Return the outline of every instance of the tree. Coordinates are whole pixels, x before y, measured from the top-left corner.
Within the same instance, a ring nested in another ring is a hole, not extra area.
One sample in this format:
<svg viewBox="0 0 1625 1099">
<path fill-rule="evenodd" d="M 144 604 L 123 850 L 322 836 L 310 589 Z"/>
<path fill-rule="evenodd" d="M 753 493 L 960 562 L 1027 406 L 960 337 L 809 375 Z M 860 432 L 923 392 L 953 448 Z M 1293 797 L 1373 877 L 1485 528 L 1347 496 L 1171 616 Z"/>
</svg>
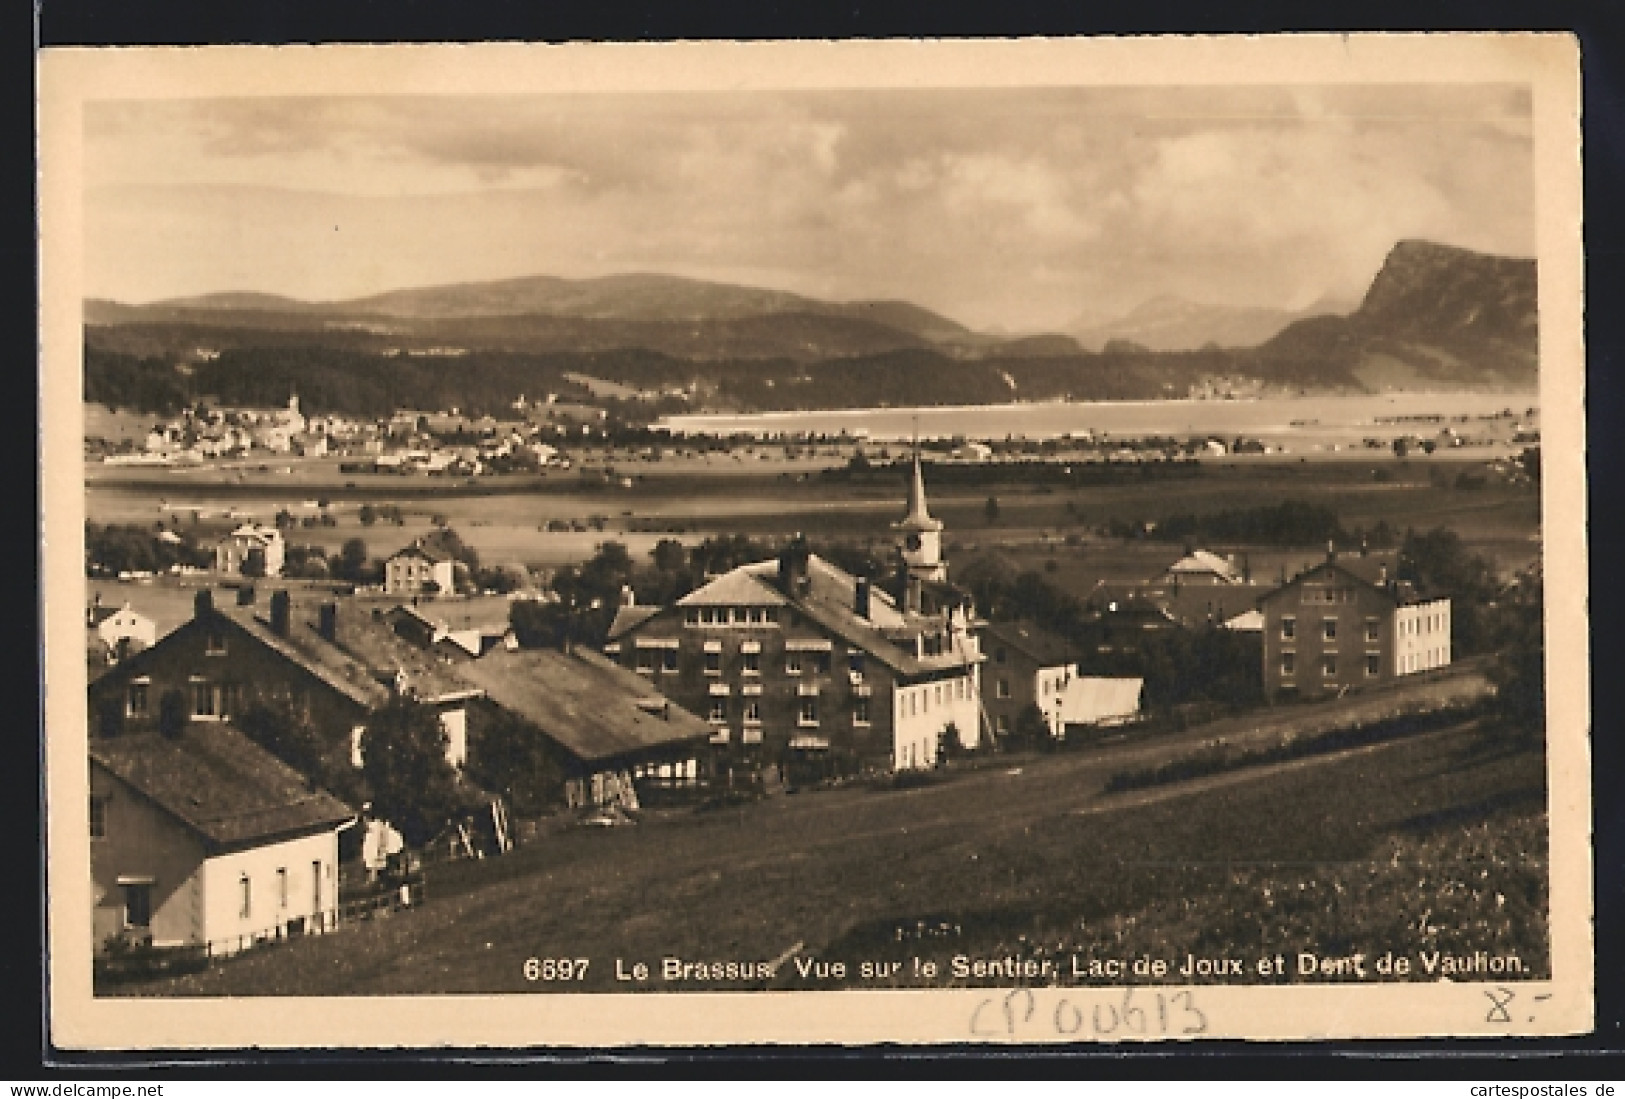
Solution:
<svg viewBox="0 0 1625 1099">
<path fill-rule="evenodd" d="M 409 698 L 396 698 L 373 714 L 362 739 L 362 774 L 372 800 L 374 813 L 398 829 L 408 844 L 419 847 L 435 836 L 462 807 L 455 772 L 446 758 L 447 736 L 433 708 Z"/>
<path fill-rule="evenodd" d="M 250 739 L 297 772 L 331 790 L 336 789 L 348 775 L 337 773 L 327 760 L 322 736 L 306 708 L 298 706 L 288 695 L 279 694 L 274 696 L 255 698 L 234 719 L 234 724 Z"/>
<path fill-rule="evenodd" d="M 564 777 L 557 760 L 547 749 L 545 740 L 534 727 L 509 711 L 497 709 L 482 712 L 471 728 L 470 747 L 470 774 L 485 788 L 501 794 L 516 815 L 526 817 L 539 815 L 560 799 Z"/>
<path fill-rule="evenodd" d="M 1018 712 L 1011 735 L 1012 742 L 1027 747 L 1036 747 L 1049 745 L 1051 732 L 1042 710 L 1037 703 L 1029 703 Z"/>
<path fill-rule="evenodd" d="M 674 573 L 682 569 L 686 564 L 688 555 L 686 548 L 678 540 L 670 538 L 662 538 L 650 552 L 656 569 L 666 573 Z"/>
<path fill-rule="evenodd" d="M 1527 575 L 1514 588 L 1502 614 L 1503 632 L 1499 657 L 1489 670 L 1489 677 L 1496 687 L 1496 710 L 1503 727 L 1517 737 L 1533 740 L 1542 738 L 1545 724 L 1543 586 L 1539 575 Z"/>
<path fill-rule="evenodd" d="M 340 578 L 354 582 L 362 582 L 367 572 L 368 549 L 364 541 L 357 536 L 346 541 L 342 546 L 336 562 L 331 563 L 331 572 Z"/>
<path fill-rule="evenodd" d="M 509 621 L 521 646 L 531 648 L 558 647 L 562 644 L 569 626 L 569 611 L 562 603 L 545 603 L 534 600 L 517 600 L 510 604 Z"/>
<path fill-rule="evenodd" d="M 984 514 L 986 521 L 990 524 L 997 522 L 1000 516 L 1000 506 L 996 496 L 989 496 L 986 501 L 984 507 Z"/>
</svg>

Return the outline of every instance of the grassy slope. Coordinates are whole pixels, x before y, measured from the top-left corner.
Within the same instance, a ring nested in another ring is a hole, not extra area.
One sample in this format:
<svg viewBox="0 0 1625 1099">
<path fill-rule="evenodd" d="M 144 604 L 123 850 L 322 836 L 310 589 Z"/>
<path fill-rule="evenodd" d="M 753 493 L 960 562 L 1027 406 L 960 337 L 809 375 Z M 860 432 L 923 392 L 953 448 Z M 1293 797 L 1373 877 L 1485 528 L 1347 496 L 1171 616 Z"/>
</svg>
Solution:
<svg viewBox="0 0 1625 1099">
<path fill-rule="evenodd" d="M 1137 920 L 1170 952 L 1219 942 L 1241 952 L 1281 947 L 1415 951 L 1428 947 L 1428 915 L 1404 905 L 1443 910 L 1435 896 L 1451 896 L 1447 947 L 1515 945 L 1532 964 L 1544 964 L 1543 827 L 1515 822 L 1538 817 L 1544 805 L 1543 759 L 1536 750 L 1503 751 L 1464 728 L 1325 759 L 1161 791 L 1102 796 L 1103 782 L 1145 746 L 1010 763 L 923 788 L 885 792 L 852 787 L 626 829 L 574 831 L 541 841 L 499 861 L 442 868 L 431 881 L 431 903 L 417 911 L 235 961 L 210 972 L 130 992 L 194 994 L 341 994 L 543 990 L 521 976 L 526 956 L 585 956 L 594 959 L 584 990 L 612 990 L 614 959 L 772 960 L 799 942 L 808 954 L 849 961 L 896 954 L 899 929 L 945 925 L 959 929 L 951 940 L 914 946 L 912 953 L 1008 951 L 1027 941 L 1086 946 Z M 1311 889 L 1315 904 L 1275 920 L 1263 890 Z M 1398 894 L 1387 878 L 1373 886 L 1374 867 L 1427 861 L 1416 886 Z M 1381 910 L 1337 909 L 1335 900 L 1356 887 Z M 1495 844 L 1510 820 L 1524 849 Z M 1463 825 L 1488 819 L 1495 825 L 1457 843 Z M 1434 831 L 1442 840 L 1406 840 L 1396 860 L 1395 837 Z M 1489 908 L 1495 894 L 1519 898 L 1514 908 Z M 1495 854 L 1492 861 L 1470 861 L 1473 843 Z M 1384 937 L 1352 944 L 1350 934 L 1375 929 Z M 1331 922 L 1301 918 L 1320 909 L 1332 912 Z"/>
</svg>

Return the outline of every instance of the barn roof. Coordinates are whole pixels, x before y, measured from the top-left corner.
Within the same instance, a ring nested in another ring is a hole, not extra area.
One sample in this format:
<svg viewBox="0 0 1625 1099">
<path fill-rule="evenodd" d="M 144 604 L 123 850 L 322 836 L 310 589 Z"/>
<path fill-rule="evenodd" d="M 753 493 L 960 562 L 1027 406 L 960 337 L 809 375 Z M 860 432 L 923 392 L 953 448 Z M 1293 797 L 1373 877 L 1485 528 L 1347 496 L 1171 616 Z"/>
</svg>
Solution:
<svg viewBox="0 0 1625 1099">
<path fill-rule="evenodd" d="M 554 649 L 494 650 L 480 659 L 460 666 L 459 673 L 484 691 L 490 701 L 524 719 L 577 758 L 587 763 L 662 749 L 705 738 L 712 732 L 706 722 L 663 698 L 645 679 L 588 650 L 579 648 L 568 654 Z"/>
</svg>

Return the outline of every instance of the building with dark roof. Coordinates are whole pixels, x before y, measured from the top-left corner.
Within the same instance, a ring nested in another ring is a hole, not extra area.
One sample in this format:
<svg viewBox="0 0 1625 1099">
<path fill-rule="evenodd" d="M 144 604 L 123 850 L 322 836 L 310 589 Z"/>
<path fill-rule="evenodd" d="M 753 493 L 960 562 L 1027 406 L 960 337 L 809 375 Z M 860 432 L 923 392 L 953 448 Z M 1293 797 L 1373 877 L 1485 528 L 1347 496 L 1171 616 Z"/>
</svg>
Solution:
<svg viewBox="0 0 1625 1099">
<path fill-rule="evenodd" d="M 912 471 L 906 516 L 893 526 L 899 537 L 896 590 L 851 574 L 812 553 L 798 535 L 776 557 L 736 567 L 652 614 L 621 607 L 605 651 L 668 697 L 706 718 L 717 770 L 761 771 L 771 766 L 917 768 L 934 766 L 950 736 L 963 748 L 980 743 L 986 722 L 981 703 L 980 651 L 969 597 L 947 583 L 947 567 L 941 556 L 941 523 L 930 516 L 917 460 Z"/>
<path fill-rule="evenodd" d="M 701 779 L 699 760 L 711 730 L 704 721 L 659 694 L 642 678 L 588 649 L 501 649 L 459 667 L 459 673 L 483 693 L 473 715 L 476 739 L 480 721 L 494 709 L 520 718 L 540 737 L 562 778 L 562 798 L 568 806 L 598 805 L 617 800 L 627 804 L 650 786 L 697 785 Z"/>
<path fill-rule="evenodd" d="M 1038 705 L 1053 736 L 1065 728 L 1058 705 L 1068 683 L 1078 674 L 1076 658 L 1064 639 L 1030 622 L 985 623 L 979 630 L 981 650 L 987 659 L 983 675 L 985 693 L 983 702 L 996 736 L 1005 737 L 1016 731 L 1019 714 L 1029 706 Z"/>
<path fill-rule="evenodd" d="M 262 940 L 329 930 L 338 918 L 338 833 L 356 820 L 352 810 L 229 727 L 193 726 L 168 734 L 145 732 L 89 741 L 91 866 L 95 947 L 103 947 L 113 936 L 146 939 L 159 946 L 202 945 L 212 954 L 232 953 Z"/>
<path fill-rule="evenodd" d="M 1329 553 L 1327 558 L 1258 600 L 1262 617 L 1262 676 L 1266 698 L 1309 697 L 1342 692 L 1449 665 L 1452 659 L 1450 598 L 1421 593 L 1411 584 L 1393 578 L 1385 561 L 1359 556 L 1340 557 Z"/>
</svg>

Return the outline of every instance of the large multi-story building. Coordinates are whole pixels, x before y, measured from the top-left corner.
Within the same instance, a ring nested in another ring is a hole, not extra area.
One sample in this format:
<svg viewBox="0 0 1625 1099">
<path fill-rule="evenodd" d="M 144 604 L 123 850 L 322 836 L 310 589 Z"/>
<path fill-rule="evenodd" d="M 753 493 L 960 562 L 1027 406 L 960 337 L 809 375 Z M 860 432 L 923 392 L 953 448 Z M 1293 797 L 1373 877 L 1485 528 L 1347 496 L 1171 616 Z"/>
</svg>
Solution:
<svg viewBox="0 0 1625 1099">
<path fill-rule="evenodd" d="M 1449 598 L 1420 596 L 1412 585 L 1390 578 L 1386 563 L 1379 564 L 1375 578 L 1362 577 L 1358 559 L 1344 562 L 1329 553 L 1326 561 L 1306 571 L 1261 599 L 1264 694 L 1270 699 L 1332 694 L 1451 664 L 1451 606 Z"/>
<path fill-rule="evenodd" d="M 893 591 L 867 577 L 857 577 L 812 553 L 799 535 L 775 558 L 744 565 L 715 578 L 664 608 L 623 606 L 611 628 L 606 651 L 679 704 L 704 717 L 712 727 L 713 765 L 719 771 L 802 765 L 822 759 L 831 767 L 934 767 L 947 747 L 976 747 L 983 735 L 979 650 L 970 598 L 949 585 L 941 548 L 942 523 L 929 515 L 918 458 L 913 465 L 907 514 L 897 523 L 899 566 Z"/>
</svg>

